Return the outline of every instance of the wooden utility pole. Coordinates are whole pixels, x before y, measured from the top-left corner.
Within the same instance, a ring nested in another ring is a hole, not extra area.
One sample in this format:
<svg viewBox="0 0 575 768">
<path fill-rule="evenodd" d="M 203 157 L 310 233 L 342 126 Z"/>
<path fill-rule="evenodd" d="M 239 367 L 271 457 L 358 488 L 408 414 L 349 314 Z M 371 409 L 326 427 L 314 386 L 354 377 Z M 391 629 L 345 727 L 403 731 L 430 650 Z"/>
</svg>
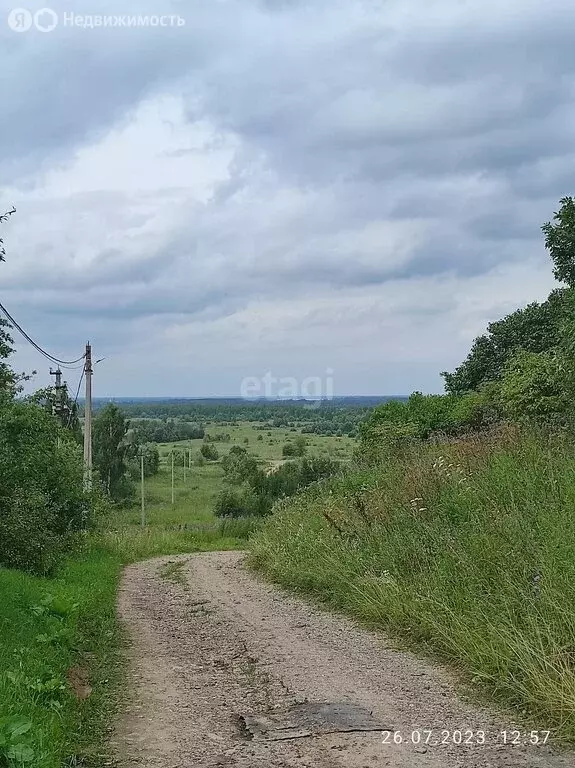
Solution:
<svg viewBox="0 0 575 768">
<path fill-rule="evenodd" d="M 186 481 L 186 475 L 187 455 L 187 449 L 184 448 L 183 453 L 183 474 L 184 484 Z"/>
<path fill-rule="evenodd" d="M 84 423 L 84 489 L 89 492 L 92 488 L 92 378 L 93 372 L 92 363 L 91 346 L 88 342 L 86 346 L 84 367 L 85 381 L 85 400 Z"/>
<path fill-rule="evenodd" d="M 172 448 L 171 457 L 171 502 L 173 506 L 174 504 L 175 499 L 174 494 L 174 452 Z"/>
<path fill-rule="evenodd" d="M 146 525 L 145 500 L 145 485 L 144 462 L 144 453 L 141 449 L 141 525 L 144 529 Z"/>
</svg>

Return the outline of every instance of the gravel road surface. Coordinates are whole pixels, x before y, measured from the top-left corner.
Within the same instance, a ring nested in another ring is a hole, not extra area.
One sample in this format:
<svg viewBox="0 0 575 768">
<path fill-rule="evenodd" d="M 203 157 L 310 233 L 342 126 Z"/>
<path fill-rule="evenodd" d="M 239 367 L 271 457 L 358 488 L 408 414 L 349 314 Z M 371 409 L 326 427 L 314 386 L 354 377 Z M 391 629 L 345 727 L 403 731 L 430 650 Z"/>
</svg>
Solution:
<svg viewBox="0 0 575 768">
<path fill-rule="evenodd" d="M 506 730 L 508 741 L 524 741 L 528 727 L 517 725 L 509 715 L 468 703 L 457 680 L 443 668 L 397 648 L 391 638 L 358 627 L 352 620 L 323 611 L 268 584 L 245 568 L 241 552 L 222 552 L 155 559 L 126 568 L 118 608 L 130 636 L 128 690 L 112 743 L 118 766 L 156 768 L 371 768 L 387 766 L 402 768 L 562 768 L 575 765 L 575 754 L 558 751 L 552 744 L 533 746 L 504 744 Z"/>
</svg>

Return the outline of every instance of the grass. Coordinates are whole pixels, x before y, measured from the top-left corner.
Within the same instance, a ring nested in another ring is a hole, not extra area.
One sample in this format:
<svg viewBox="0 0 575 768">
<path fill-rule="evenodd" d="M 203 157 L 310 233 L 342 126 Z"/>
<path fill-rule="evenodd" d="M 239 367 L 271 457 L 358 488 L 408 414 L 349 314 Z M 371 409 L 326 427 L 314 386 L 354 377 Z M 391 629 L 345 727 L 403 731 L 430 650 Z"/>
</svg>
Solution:
<svg viewBox="0 0 575 768">
<path fill-rule="evenodd" d="M 568 741 L 575 741 L 575 452 L 569 444 L 550 444 L 542 439 L 506 435 L 497 440 L 468 441 L 458 445 L 424 446 L 377 468 L 355 472 L 323 489 L 316 489 L 281 504 L 252 541 L 252 562 L 281 584 L 312 595 L 367 622 L 393 632 L 450 661 L 483 690 L 519 708 L 530 721 Z"/>
<path fill-rule="evenodd" d="M 291 441 L 300 434 L 300 430 L 266 426 L 261 430 L 262 424 L 242 422 L 235 426 L 218 426 L 211 424 L 206 425 L 206 433 L 212 437 L 229 434 L 230 438 L 229 442 L 216 441 L 214 444 L 221 456 L 227 454 L 232 447 L 236 445 L 244 448 L 263 461 L 276 461 L 282 459 L 282 447 L 286 442 Z M 316 455 L 343 460 L 349 460 L 356 444 L 355 440 L 346 436 L 338 437 L 312 434 L 305 434 L 310 455 Z M 197 455 L 203 443 L 202 439 L 162 444 L 160 449 L 163 455 L 167 457 L 172 448 L 191 448 L 193 456 Z"/>
<path fill-rule="evenodd" d="M 186 585 L 186 579 L 183 570 L 185 566 L 185 561 L 171 561 L 163 565 L 160 571 L 160 576 L 165 579 L 181 585 Z"/>
<path fill-rule="evenodd" d="M 58 768 L 75 765 L 98 766 L 106 764 L 102 748 L 110 716 L 114 709 L 115 686 L 107 683 L 112 675 L 117 681 L 121 673 L 119 658 L 121 635 L 115 616 L 115 598 L 120 570 L 120 558 L 108 551 L 93 547 L 85 550 L 81 559 L 71 560 L 54 579 L 38 578 L 16 571 L 0 570 L 0 718 L 16 718 L 29 727 L 28 731 L 12 739 L 13 744 L 34 768 Z M 0 748 L 0 765 L 21 765 L 22 761 L 5 762 L 7 750 Z M 88 681 L 93 693 L 85 699 Z M 5 720 L 4 734 L 9 730 Z"/>
<path fill-rule="evenodd" d="M 214 500 L 223 486 L 223 471 L 217 462 L 187 469 L 185 479 L 182 465 L 175 468 L 175 499 L 171 504 L 171 469 L 168 457 L 171 445 L 161 445 L 163 459 L 159 474 L 145 481 L 146 527 L 141 527 L 139 502 L 129 509 L 117 511 L 85 542 L 81 551 L 64 565 L 54 578 L 40 578 L 0 568 L 0 768 L 30 765 L 36 768 L 101 768 L 110 764 L 106 746 L 107 728 L 114 717 L 117 695 L 122 677 L 122 633 L 114 613 L 117 589 L 123 565 L 156 556 L 214 550 L 245 548 L 247 538 L 260 527 L 260 519 L 216 520 L 213 515 Z M 245 446 L 263 462 L 281 459 L 281 446 L 292 433 L 288 430 L 270 428 L 271 438 L 249 425 L 208 429 L 212 432 L 227 431 L 233 436 L 229 443 L 215 443 L 222 456 L 235 444 Z M 353 442 L 347 438 L 309 437 L 309 453 L 348 455 Z M 181 579 L 178 565 L 164 569 L 165 578 Z M 179 448 L 193 446 L 199 451 L 201 440 L 174 444 Z M 5 736 L 11 739 L 11 747 L 1 746 Z"/>
</svg>

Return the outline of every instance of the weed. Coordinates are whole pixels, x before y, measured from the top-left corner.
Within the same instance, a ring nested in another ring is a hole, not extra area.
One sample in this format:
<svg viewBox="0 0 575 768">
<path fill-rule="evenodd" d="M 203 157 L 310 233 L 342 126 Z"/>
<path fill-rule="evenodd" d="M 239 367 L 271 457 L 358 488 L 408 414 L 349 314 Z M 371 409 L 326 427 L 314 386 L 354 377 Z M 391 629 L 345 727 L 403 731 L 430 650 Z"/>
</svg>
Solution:
<svg viewBox="0 0 575 768">
<path fill-rule="evenodd" d="M 563 737 L 575 741 L 575 554 L 572 546 L 575 539 L 575 453 L 570 446 L 516 434 L 455 444 L 424 445 L 367 472 L 354 473 L 335 481 L 323 493 L 309 492 L 277 505 L 275 513 L 251 539 L 251 562 L 283 585 L 314 594 L 334 606 L 435 651 L 469 672 L 469 677 Z"/>
<path fill-rule="evenodd" d="M 187 563 L 184 559 L 179 561 L 170 561 L 162 566 L 159 571 L 161 577 L 167 580 L 183 585 L 187 585 L 186 577 L 183 570 Z"/>
</svg>

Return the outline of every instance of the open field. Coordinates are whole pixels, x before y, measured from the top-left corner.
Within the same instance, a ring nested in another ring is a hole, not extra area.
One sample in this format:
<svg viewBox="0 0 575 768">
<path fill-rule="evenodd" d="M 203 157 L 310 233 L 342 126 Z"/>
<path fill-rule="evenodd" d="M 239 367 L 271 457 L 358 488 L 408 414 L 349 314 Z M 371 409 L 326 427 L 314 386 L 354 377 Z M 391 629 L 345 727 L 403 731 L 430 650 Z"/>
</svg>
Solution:
<svg viewBox="0 0 575 768">
<path fill-rule="evenodd" d="M 212 438 L 217 449 L 221 456 L 225 455 L 235 445 L 245 448 L 250 453 L 262 460 L 282 460 L 282 447 L 286 442 L 293 441 L 301 432 L 295 428 L 279 428 L 261 424 L 256 424 L 245 422 L 235 426 L 219 426 L 213 423 L 206 425 L 206 433 Z M 340 437 L 319 435 L 311 433 L 304 435 L 308 444 L 308 455 L 317 455 L 342 460 L 349 460 L 356 444 L 354 439 L 344 436 Z M 172 448 L 191 448 L 195 457 L 203 444 L 203 439 L 197 439 L 161 444 L 160 448 L 162 455 L 167 456 Z M 229 441 L 223 441 L 223 437 L 229 435 Z"/>
<path fill-rule="evenodd" d="M 161 461 L 160 470 L 157 475 L 145 479 L 146 520 L 147 526 L 174 529 L 184 525 L 202 532 L 216 529 L 213 511 L 216 497 L 223 486 L 224 473 L 218 460 L 198 466 L 195 462 L 204 443 L 202 439 L 159 444 Z M 208 425 L 205 432 L 212 437 L 229 434 L 231 440 L 213 442 L 221 458 L 229 453 L 233 445 L 242 447 L 264 464 L 273 466 L 283 461 L 282 446 L 300 434 L 287 429 L 270 427 L 259 431 L 256 425 L 243 423 L 238 426 L 223 426 Z M 309 434 L 305 436 L 307 443 L 307 455 L 327 457 L 341 461 L 349 461 L 356 443 L 353 439 L 346 437 L 333 437 Z M 136 504 L 131 509 L 121 512 L 116 518 L 116 524 L 123 526 L 140 526 L 140 507 Z M 179 455 L 174 467 L 174 505 L 171 500 L 171 450 L 179 451 Z M 184 453 L 187 449 L 192 451 L 192 466 L 184 465 Z"/>
</svg>

